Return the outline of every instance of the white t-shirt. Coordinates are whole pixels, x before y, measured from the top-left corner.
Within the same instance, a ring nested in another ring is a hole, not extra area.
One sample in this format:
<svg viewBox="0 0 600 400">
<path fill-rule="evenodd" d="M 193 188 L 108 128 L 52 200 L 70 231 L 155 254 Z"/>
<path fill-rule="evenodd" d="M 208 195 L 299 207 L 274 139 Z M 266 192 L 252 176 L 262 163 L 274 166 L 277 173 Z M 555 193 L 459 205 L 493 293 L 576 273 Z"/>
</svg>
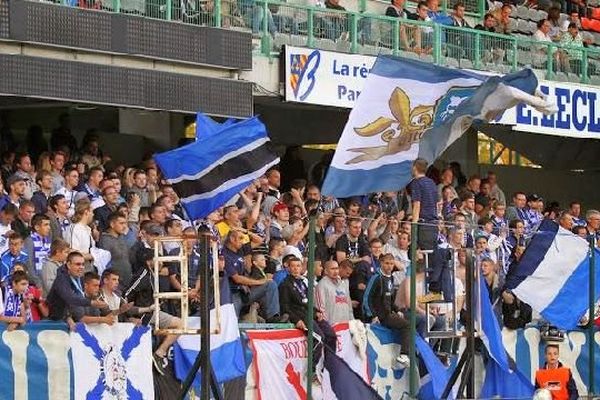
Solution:
<svg viewBox="0 0 600 400">
<path fill-rule="evenodd" d="M 65 234 L 65 240 L 69 242 L 72 249 L 85 253 L 90 253 L 90 249 L 95 246 L 91 233 L 91 228 L 88 226 L 80 223 L 76 223 L 71 226 L 71 231 L 66 233 Z"/>
</svg>

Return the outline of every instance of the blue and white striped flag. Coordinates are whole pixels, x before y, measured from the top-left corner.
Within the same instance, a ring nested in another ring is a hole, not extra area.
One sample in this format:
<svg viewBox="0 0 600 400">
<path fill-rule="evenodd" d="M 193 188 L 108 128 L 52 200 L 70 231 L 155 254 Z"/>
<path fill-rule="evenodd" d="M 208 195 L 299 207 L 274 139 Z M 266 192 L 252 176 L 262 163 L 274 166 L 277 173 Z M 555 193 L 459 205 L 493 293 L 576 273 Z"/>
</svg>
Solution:
<svg viewBox="0 0 600 400">
<path fill-rule="evenodd" d="M 195 142 L 176 149 L 155 155 L 154 157 L 163 174 L 180 198 L 187 215 L 193 220 L 202 218 L 223 205 L 234 196 L 243 190 L 254 180 L 260 177 L 270 168 L 279 163 L 279 157 L 270 149 L 270 142 L 264 124 L 254 117 L 249 119 L 221 127 L 217 134 L 203 136 Z"/>
<path fill-rule="evenodd" d="M 555 106 L 533 95 L 537 87 L 537 79 L 531 70 L 526 70 L 500 78 L 481 75 L 466 71 L 441 67 L 428 63 L 389 56 L 379 56 L 368 76 L 365 86 L 350 115 L 341 137 L 323 186 L 323 194 L 342 198 L 374 192 L 399 190 L 411 181 L 411 164 L 418 156 L 432 162 L 470 127 L 473 122 L 488 122 L 500 117 L 505 110 L 524 102 L 545 113 L 555 112 Z"/>
<path fill-rule="evenodd" d="M 210 357 L 212 366 L 217 382 L 222 383 L 246 375 L 245 356 L 241 341 L 236 313 L 231 300 L 229 284 L 226 278 L 221 280 L 220 290 L 221 305 L 220 310 L 221 314 L 220 333 L 210 335 Z M 182 381 L 186 378 L 200 350 L 200 335 L 181 335 L 173 347 L 175 371 L 176 377 Z M 210 310 L 210 317 L 211 333 L 216 330 L 217 315 L 215 308 Z M 190 317 L 187 325 L 193 328 L 200 328 L 200 317 Z M 199 393 L 201 384 L 199 373 L 194 377 L 193 386 Z"/>
<path fill-rule="evenodd" d="M 554 222 L 549 220 L 543 220 L 537 232 L 535 232 L 520 261 L 512 266 L 506 278 L 506 286 L 513 291 L 518 298 L 528 304 L 552 324 L 562 329 L 575 329 L 579 321 L 589 307 L 589 289 L 591 259 L 589 243 L 580 237 L 564 229 Z M 595 248 L 595 301 L 600 297 L 600 250 Z"/>
<path fill-rule="evenodd" d="M 196 118 L 196 140 L 202 140 L 202 138 L 217 134 L 226 128 L 236 123 L 236 120 L 232 118 L 227 119 L 222 123 L 217 122 L 207 115 L 198 111 Z"/>
</svg>

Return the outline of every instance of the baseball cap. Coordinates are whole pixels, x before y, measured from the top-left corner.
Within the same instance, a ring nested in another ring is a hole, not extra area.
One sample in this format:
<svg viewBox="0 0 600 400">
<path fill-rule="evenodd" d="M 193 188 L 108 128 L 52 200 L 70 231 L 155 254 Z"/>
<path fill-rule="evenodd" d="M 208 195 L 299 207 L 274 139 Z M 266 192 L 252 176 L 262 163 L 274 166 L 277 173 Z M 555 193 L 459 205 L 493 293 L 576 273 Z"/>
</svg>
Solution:
<svg viewBox="0 0 600 400">
<path fill-rule="evenodd" d="M 527 196 L 527 201 L 538 201 L 543 199 L 538 195 L 534 193 Z"/>
</svg>

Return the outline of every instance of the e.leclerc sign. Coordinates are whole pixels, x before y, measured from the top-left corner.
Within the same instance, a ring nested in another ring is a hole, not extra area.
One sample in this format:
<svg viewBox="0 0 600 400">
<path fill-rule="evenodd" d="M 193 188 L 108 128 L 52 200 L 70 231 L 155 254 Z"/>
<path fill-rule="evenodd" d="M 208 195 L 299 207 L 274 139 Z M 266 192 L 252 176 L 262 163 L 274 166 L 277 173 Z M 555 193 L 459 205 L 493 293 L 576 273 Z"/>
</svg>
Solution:
<svg viewBox="0 0 600 400">
<path fill-rule="evenodd" d="M 333 52 L 305 48 L 285 46 L 285 97 L 286 101 L 332 106 L 344 108 L 352 108 L 362 89 L 369 72 L 377 57 Z M 587 85 L 544 81 L 540 81 L 539 89 L 557 104 L 559 111 L 554 115 L 547 117 L 526 105 L 519 105 L 505 113 L 498 123 L 513 126 L 514 130 L 561 136 L 588 138 L 600 138 L 600 88 Z"/>
</svg>

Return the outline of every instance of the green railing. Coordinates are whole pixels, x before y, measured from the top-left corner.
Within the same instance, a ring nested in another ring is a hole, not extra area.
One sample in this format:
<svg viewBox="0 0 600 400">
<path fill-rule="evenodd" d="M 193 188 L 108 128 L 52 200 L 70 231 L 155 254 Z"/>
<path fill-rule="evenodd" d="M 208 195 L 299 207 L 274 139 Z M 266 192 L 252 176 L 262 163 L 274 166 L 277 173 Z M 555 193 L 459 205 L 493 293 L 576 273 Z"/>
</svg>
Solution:
<svg viewBox="0 0 600 400">
<path fill-rule="evenodd" d="M 390 54 L 419 59 L 440 65 L 505 73 L 529 66 L 547 79 L 553 80 L 600 84 L 600 50 L 582 47 L 566 48 L 556 43 L 539 42 L 523 37 L 493 33 L 477 30 L 395 18 L 364 12 L 339 11 L 271 0 L 80 0 L 77 4 L 105 11 L 131 14 L 198 25 L 211 26 L 251 31 L 256 39 L 260 40 L 259 52 L 266 56 L 276 56 L 283 45 L 293 45 L 335 51 L 372 55 Z M 74 0 L 52 0 L 64 5 L 73 4 Z M 450 8 L 454 0 L 447 0 L 442 3 Z M 469 0 L 472 7 L 479 4 L 480 0 Z M 360 9 L 366 9 L 365 0 L 360 0 Z"/>
</svg>

